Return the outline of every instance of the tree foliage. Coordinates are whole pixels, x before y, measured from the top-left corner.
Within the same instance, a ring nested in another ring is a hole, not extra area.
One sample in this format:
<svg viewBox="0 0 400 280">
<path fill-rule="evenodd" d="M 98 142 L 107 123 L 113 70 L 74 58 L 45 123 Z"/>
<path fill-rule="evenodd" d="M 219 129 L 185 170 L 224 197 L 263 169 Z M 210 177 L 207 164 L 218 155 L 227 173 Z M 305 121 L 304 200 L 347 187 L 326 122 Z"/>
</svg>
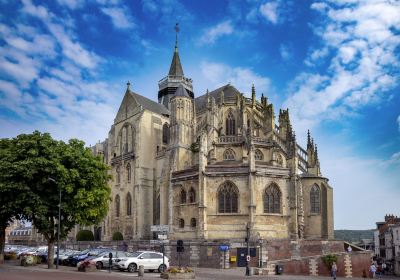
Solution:
<svg viewBox="0 0 400 280">
<path fill-rule="evenodd" d="M 64 239 L 76 224 L 85 225 L 98 224 L 105 216 L 108 210 L 108 202 L 110 198 L 110 190 L 107 184 L 109 177 L 107 172 L 108 168 L 99 157 L 94 156 L 90 149 L 84 147 L 84 142 L 74 139 L 67 142 L 53 140 L 49 134 L 36 131 L 32 134 L 22 134 L 10 140 L 7 159 L 8 169 L 4 170 L 8 175 L 1 177 L 2 185 L 7 186 L 17 192 L 24 190 L 26 199 L 23 203 L 23 208 L 21 213 L 25 219 L 31 221 L 36 228 L 47 240 L 49 248 L 49 266 L 53 266 L 53 245 L 57 238 L 57 232 L 59 195 L 61 191 L 61 224 L 60 237 Z"/>
<path fill-rule="evenodd" d="M 332 268 L 332 265 L 334 261 L 336 264 L 338 260 L 338 256 L 337 255 L 333 255 L 329 254 L 330 255 L 326 255 L 322 256 L 322 260 L 325 265 L 330 269 Z"/>
<path fill-rule="evenodd" d="M 114 232 L 112 238 L 113 241 L 121 241 L 123 240 L 123 236 L 121 232 Z"/>
<path fill-rule="evenodd" d="M 88 230 L 81 230 L 77 233 L 76 238 L 76 240 L 79 241 L 94 241 L 94 236 L 92 231 Z"/>
</svg>

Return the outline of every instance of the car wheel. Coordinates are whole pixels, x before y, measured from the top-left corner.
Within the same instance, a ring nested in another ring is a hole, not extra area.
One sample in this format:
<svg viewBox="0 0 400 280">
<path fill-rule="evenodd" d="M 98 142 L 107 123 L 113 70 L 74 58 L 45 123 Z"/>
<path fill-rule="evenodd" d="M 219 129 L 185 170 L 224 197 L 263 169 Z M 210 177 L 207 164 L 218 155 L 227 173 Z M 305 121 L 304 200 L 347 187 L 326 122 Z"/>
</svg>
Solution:
<svg viewBox="0 0 400 280">
<path fill-rule="evenodd" d="M 96 268 L 99 269 L 103 269 L 103 263 L 100 261 L 99 260 L 96 264 Z"/>
<path fill-rule="evenodd" d="M 137 269 L 137 265 L 133 263 L 132 263 L 130 264 L 129 264 L 127 269 L 129 273 L 130 272 L 133 273 L 134 271 L 135 273 Z"/>
<path fill-rule="evenodd" d="M 165 272 L 166 268 L 166 265 L 161 264 L 158 269 L 158 270 L 160 273 Z"/>
</svg>

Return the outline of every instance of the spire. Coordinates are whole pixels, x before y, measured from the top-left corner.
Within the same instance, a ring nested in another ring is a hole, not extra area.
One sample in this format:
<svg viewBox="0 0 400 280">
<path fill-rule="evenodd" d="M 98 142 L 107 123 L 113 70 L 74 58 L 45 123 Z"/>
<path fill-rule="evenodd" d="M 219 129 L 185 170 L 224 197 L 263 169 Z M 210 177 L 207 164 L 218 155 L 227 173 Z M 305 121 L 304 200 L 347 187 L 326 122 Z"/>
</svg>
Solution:
<svg viewBox="0 0 400 280">
<path fill-rule="evenodd" d="M 310 130 L 308 130 L 307 135 L 307 149 L 311 149 L 311 139 Z"/>
<path fill-rule="evenodd" d="M 252 100 L 253 106 L 255 103 L 255 101 L 256 95 L 254 83 L 252 85 Z"/>
<path fill-rule="evenodd" d="M 178 49 L 178 39 L 179 25 L 177 22 L 175 26 L 176 35 L 176 39 L 174 53 L 170 68 L 168 75 L 171 76 L 184 76 L 183 70 L 179 56 Z"/>
<path fill-rule="evenodd" d="M 126 85 L 127 85 L 127 87 L 126 92 L 130 92 L 131 90 L 130 91 L 130 86 L 131 84 L 129 80 Z"/>
</svg>

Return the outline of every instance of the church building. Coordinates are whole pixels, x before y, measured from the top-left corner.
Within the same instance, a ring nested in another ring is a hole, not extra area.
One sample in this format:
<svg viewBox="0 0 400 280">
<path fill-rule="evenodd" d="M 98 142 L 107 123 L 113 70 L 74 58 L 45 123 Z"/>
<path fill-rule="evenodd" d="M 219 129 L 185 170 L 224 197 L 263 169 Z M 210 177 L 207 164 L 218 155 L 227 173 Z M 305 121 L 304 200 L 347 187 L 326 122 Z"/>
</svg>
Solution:
<svg viewBox="0 0 400 280">
<path fill-rule="evenodd" d="M 113 179 L 109 182 L 112 193 L 108 215 L 99 227 L 102 240 L 111 240 L 114 233 L 121 232 L 125 240 L 153 239 L 155 235 L 151 230 L 151 225 L 163 225 L 169 229 L 168 240 L 243 240 L 248 233 L 251 238 L 296 240 L 303 239 L 333 240 L 333 191 L 326 178 L 321 175 L 317 146 L 308 132 L 307 147 L 303 148 L 297 143 L 296 136 L 291 124 L 289 109 L 280 109 L 277 120 L 273 106 L 264 95 L 257 101 L 255 86 L 249 85 L 250 96 L 241 92 L 231 83 L 205 93 L 195 93 L 192 80 L 184 75 L 176 42 L 168 75 L 158 82 L 158 102 L 149 99 L 136 92 L 133 85 L 128 82 L 125 94 L 106 140 L 94 147 L 95 152 L 103 155 Z"/>
</svg>

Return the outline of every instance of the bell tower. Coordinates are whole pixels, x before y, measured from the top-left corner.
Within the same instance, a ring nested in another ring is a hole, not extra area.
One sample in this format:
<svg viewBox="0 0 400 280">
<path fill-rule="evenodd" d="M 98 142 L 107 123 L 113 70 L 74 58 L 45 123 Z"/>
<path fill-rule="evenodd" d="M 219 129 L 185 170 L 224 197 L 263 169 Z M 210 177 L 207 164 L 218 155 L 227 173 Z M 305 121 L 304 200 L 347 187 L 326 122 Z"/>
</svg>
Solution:
<svg viewBox="0 0 400 280">
<path fill-rule="evenodd" d="M 178 48 L 178 37 L 179 27 L 178 22 L 175 27 L 176 35 L 176 39 L 173 57 L 168 74 L 166 77 L 159 81 L 158 102 L 163 105 L 170 110 L 170 100 L 174 95 L 180 85 L 182 85 L 187 94 L 190 98 L 194 98 L 192 82 L 192 79 L 185 77 L 179 55 Z"/>
</svg>

